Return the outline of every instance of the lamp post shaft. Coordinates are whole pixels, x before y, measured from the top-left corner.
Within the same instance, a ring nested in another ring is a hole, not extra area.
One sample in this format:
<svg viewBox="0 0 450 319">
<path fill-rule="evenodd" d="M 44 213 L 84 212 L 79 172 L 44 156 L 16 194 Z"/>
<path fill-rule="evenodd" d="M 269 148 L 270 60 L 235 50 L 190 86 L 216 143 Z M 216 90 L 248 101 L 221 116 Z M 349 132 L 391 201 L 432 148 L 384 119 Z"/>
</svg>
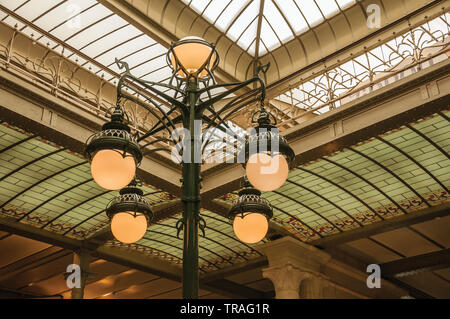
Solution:
<svg viewBox="0 0 450 319">
<path fill-rule="evenodd" d="M 202 138 L 196 135 L 202 134 L 195 129 L 195 121 L 197 117 L 196 106 L 198 97 L 197 94 L 197 85 L 196 81 L 190 81 L 189 86 L 190 91 L 189 96 L 189 113 L 185 114 L 184 123 L 184 127 L 188 129 L 190 134 L 190 138 L 185 138 L 184 151 L 189 150 L 189 156 L 184 157 L 182 172 L 183 176 L 182 191 L 184 228 L 183 271 L 183 298 L 188 299 L 198 299 L 199 276 L 198 271 L 198 229 L 200 202 L 200 171 L 201 163 L 196 163 L 195 156 L 200 151 L 198 142 Z"/>
</svg>

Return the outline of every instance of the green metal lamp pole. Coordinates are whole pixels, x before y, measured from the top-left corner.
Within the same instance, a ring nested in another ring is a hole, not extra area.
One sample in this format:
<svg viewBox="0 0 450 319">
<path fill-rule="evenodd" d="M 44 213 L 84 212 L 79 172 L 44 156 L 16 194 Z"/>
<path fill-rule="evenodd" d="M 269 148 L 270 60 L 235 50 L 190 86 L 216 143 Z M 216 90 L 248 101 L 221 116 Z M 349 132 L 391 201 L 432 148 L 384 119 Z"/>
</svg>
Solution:
<svg viewBox="0 0 450 319">
<path fill-rule="evenodd" d="M 198 97 L 198 86 L 195 79 L 190 79 L 188 95 L 189 103 L 189 114 L 185 115 L 184 127 L 190 134 L 190 139 L 185 139 L 184 150 L 189 149 L 190 160 L 182 163 L 182 176 L 183 174 L 182 184 L 183 222 L 184 230 L 183 234 L 184 238 L 183 255 L 183 275 L 182 279 L 183 285 L 183 298 L 188 299 L 194 299 L 198 298 L 199 275 L 198 272 L 198 237 L 200 201 L 200 189 L 201 179 L 200 175 L 201 163 L 196 163 L 195 156 L 200 151 L 197 146 L 201 145 L 201 137 L 195 128 L 195 120 L 201 119 L 201 113 L 199 117 L 196 108 Z"/>
</svg>

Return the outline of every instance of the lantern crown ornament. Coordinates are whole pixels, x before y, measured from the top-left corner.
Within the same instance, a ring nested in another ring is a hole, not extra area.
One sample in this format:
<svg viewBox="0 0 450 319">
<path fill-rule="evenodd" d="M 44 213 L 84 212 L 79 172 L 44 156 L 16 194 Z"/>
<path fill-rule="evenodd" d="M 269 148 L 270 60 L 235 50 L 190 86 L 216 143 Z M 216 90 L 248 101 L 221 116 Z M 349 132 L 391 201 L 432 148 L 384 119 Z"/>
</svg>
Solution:
<svg viewBox="0 0 450 319">
<path fill-rule="evenodd" d="M 144 236 L 150 223 L 153 218 L 153 214 L 150 205 L 143 195 L 143 191 L 137 187 L 137 181 L 133 180 L 128 186 L 120 190 L 120 195 L 112 199 L 107 206 L 106 213 L 111 221 L 111 230 L 115 238 L 121 242 L 129 244 L 136 242 Z"/>
<path fill-rule="evenodd" d="M 119 105 L 114 110 L 111 116 L 111 120 L 103 125 L 101 131 L 91 136 L 86 142 L 85 155 L 91 164 L 91 171 L 93 178 L 97 184 L 103 188 L 110 190 L 118 190 L 123 188 L 129 184 L 133 179 L 136 172 L 136 168 L 140 163 L 143 156 L 136 139 L 130 132 L 130 128 L 125 120 L 126 114 Z"/>
<path fill-rule="evenodd" d="M 238 197 L 233 203 L 233 205 L 228 214 L 228 218 L 233 222 L 233 228 L 236 236 L 242 241 L 249 244 L 253 244 L 262 240 L 267 234 L 269 222 L 273 215 L 273 209 L 269 201 L 262 197 L 260 191 L 252 187 L 248 180 L 246 178 L 245 181 L 244 188 L 239 192 Z"/>
<path fill-rule="evenodd" d="M 246 158 L 243 165 L 246 171 L 246 175 L 250 183 L 256 188 L 261 191 L 272 191 L 277 189 L 283 185 L 287 179 L 289 171 L 295 156 L 294 152 L 285 138 L 280 133 L 276 126 L 277 122 L 275 117 L 265 109 L 262 100 L 261 110 L 254 113 L 251 122 L 255 125 L 252 129 L 238 155 L 239 158 Z"/>
<path fill-rule="evenodd" d="M 213 73 L 219 62 L 219 57 L 214 44 L 210 43 L 199 37 L 193 36 L 188 36 L 174 43 L 172 43 L 167 54 L 167 62 L 170 66 L 178 78 L 188 80 L 192 78 L 200 80 L 205 80 L 213 78 Z"/>
</svg>

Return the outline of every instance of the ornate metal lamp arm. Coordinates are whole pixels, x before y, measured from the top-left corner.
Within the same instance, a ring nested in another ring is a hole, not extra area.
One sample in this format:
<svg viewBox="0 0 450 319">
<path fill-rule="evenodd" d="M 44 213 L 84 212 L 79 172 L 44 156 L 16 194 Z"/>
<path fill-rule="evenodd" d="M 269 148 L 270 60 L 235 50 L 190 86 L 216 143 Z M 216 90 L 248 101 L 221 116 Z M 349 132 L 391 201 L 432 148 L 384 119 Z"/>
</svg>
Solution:
<svg viewBox="0 0 450 319">
<path fill-rule="evenodd" d="M 263 83 L 262 79 L 258 77 L 254 77 L 246 81 L 235 84 L 234 83 L 235 86 L 227 91 L 217 95 L 214 97 L 208 100 L 203 102 L 198 105 L 198 108 L 203 110 L 217 102 L 225 98 L 231 94 L 243 88 L 248 85 L 256 82 Z M 227 85 L 215 85 L 216 88 L 229 86 Z M 265 86 L 261 86 L 259 89 L 264 90 L 264 96 L 265 98 Z M 213 88 L 207 88 L 201 91 L 205 92 L 208 91 Z"/>
<path fill-rule="evenodd" d="M 127 63 L 123 61 L 118 61 L 116 58 L 116 62 L 120 70 L 121 69 L 125 68 L 126 70 L 119 80 L 117 87 L 117 97 L 123 97 L 128 98 L 122 92 L 123 87 L 127 87 L 135 91 L 141 95 L 144 93 L 136 91 L 138 90 L 130 86 L 125 82 L 128 78 L 133 83 L 137 83 L 146 89 L 165 99 L 171 104 L 181 109 L 185 110 L 186 107 L 184 103 L 181 102 L 169 95 L 154 87 L 155 86 L 159 86 L 169 88 L 180 93 L 184 93 L 178 88 L 167 84 L 145 81 L 134 76 L 130 72 L 129 67 Z"/>
</svg>

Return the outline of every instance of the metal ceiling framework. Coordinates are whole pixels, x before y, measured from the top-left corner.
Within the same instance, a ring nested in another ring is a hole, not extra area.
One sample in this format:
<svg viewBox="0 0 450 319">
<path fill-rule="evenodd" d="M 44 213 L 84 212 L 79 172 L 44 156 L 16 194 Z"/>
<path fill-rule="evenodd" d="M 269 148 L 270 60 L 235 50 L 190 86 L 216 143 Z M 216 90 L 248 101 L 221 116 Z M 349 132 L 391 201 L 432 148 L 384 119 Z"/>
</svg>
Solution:
<svg viewBox="0 0 450 319">
<path fill-rule="evenodd" d="M 273 235 L 289 235 L 318 246 L 335 238 L 344 238 L 353 232 L 364 233 L 374 225 L 386 223 L 444 205 L 448 202 L 450 179 L 449 111 L 443 110 L 416 122 L 410 123 L 352 146 L 348 146 L 340 152 L 317 157 L 314 161 L 300 164 L 290 173 L 288 181 L 280 190 L 263 195 L 274 205 L 275 214 L 272 224 Z M 49 21 L 50 17 L 68 9 L 69 1 L 50 1 L 38 12 L 32 12 L 33 0 L 23 0 L 20 4 L 16 1 L 1 1 L 0 6 L 0 19 L 11 27 L 0 25 L 5 34 L 11 34 L 8 44 L 0 43 L 1 68 L 30 76 L 35 85 L 94 114 L 101 122 L 103 111 L 114 104 L 114 80 L 119 74 L 111 60 L 119 52 L 136 67 L 133 71 L 157 81 L 153 76 L 164 73 L 165 63 L 158 63 L 166 44 L 156 35 L 156 41 L 109 9 L 112 1 L 86 1 L 80 11 L 69 19 L 58 17 L 61 21 Z M 114 193 L 103 191 L 93 182 L 85 159 L 75 152 L 4 122 L 0 127 L 0 212 L 12 225 L 8 229 L 27 224 L 72 239 L 85 241 L 105 232 L 108 222 L 104 209 Z M 411 18 L 409 30 L 381 40 L 371 47 L 364 47 L 362 55 L 351 55 L 331 67 L 311 65 L 305 77 L 294 76 L 280 96 L 276 81 L 269 85 L 270 96 L 289 110 L 283 112 L 280 128 L 284 129 L 299 121 L 333 111 L 337 107 L 354 102 L 378 89 L 446 60 L 449 56 L 448 51 L 450 20 L 444 1 L 441 8 L 432 6 L 440 1 L 429 1 L 432 14 L 421 19 Z M 175 265 L 180 263 L 182 255 L 174 224 L 180 209 L 179 200 L 168 192 L 147 184 L 143 187 L 145 195 L 160 215 L 141 241 L 132 245 L 124 245 L 113 240 L 102 242 L 102 249 L 118 248 L 122 252 L 139 252 Z M 202 214 L 207 220 L 209 233 L 200 239 L 201 271 L 205 276 L 260 259 L 262 255 L 252 246 L 243 244 L 237 240 L 227 219 L 212 206 L 205 205 Z M 322 24 L 332 28 L 333 22 L 327 20 L 310 27 L 292 40 L 282 40 L 278 35 L 279 47 L 267 48 L 262 60 L 276 57 L 277 50 L 290 50 L 292 44 L 311 32 L 318 38 Z M 169 28 L 178 38 L 184 12 L 194 12 L 179 0 L 165 2 L 164 12 L 168 17 L 177 14 L 175 31 Z M 92 17 L 80 29 L 64 36 L 54 33 L 78 15 L 89 17 L 89 11 Z M 268 20 L 265 4 L 280 5 L 278 0 L 254 1 L 260 4 L 256 17 L 257 26 Z M 135 128 L 142 129 L 152 120 L 131 104 Z M 331 20 L 344 16 L 349 20 L 353 9 L 365 12 L 363 2 L 359 1 L 351 7 L 341 8 Z M 215 203 L 227 207 L 235 195 L 231 193 L 220 197 Z M 209 6 L 197 14 L 188 31 L 198 32 L 196 25 Z M 404 258 L 408 257 L 371 237 L 373 243 Z M 77 42 L 76 38 L 88 34 L 96 36 L 101 28 L 102 36 Z M 220 71 L 229 70 L 227 57 L 234 49 L 230 45 Z M 245 128 L 245 113 L 232 119 Z M 203 33 L 208 37 L 215 27 L 211 23 Z M 117 21 L 114 30 L 104 28 L 112 21 Z M 27 36 L 33 40 L 33 46 L 24 46 Z M 420 231 L 414 231 L 425 240 L 433 241 Z M 158 53 L 150 57 L 145 55 L 154 48 Z M 261 50 L 256 50 L 254 58 L 259 59 Z M 272 75 L 268 78 L 279 79 L 281 73 Z M 263 41 L 259 27 L 257 41 Z M 239 19 L 238 14 L 227 30 Z M 241 8 L 242 15 L 249 2 Z M 34 57 L 31 61 L 24 51 Z M 446 248 L 434 241 L 436 247 Z M 167 23 L 165 15 L 160 18 Z M 238 45 L 239 36 L 233 45 Z M 227 36 L 224 32 L 219 40 Z M 148 6 L 146 14 L 151 15 Z"/>
</svg>

